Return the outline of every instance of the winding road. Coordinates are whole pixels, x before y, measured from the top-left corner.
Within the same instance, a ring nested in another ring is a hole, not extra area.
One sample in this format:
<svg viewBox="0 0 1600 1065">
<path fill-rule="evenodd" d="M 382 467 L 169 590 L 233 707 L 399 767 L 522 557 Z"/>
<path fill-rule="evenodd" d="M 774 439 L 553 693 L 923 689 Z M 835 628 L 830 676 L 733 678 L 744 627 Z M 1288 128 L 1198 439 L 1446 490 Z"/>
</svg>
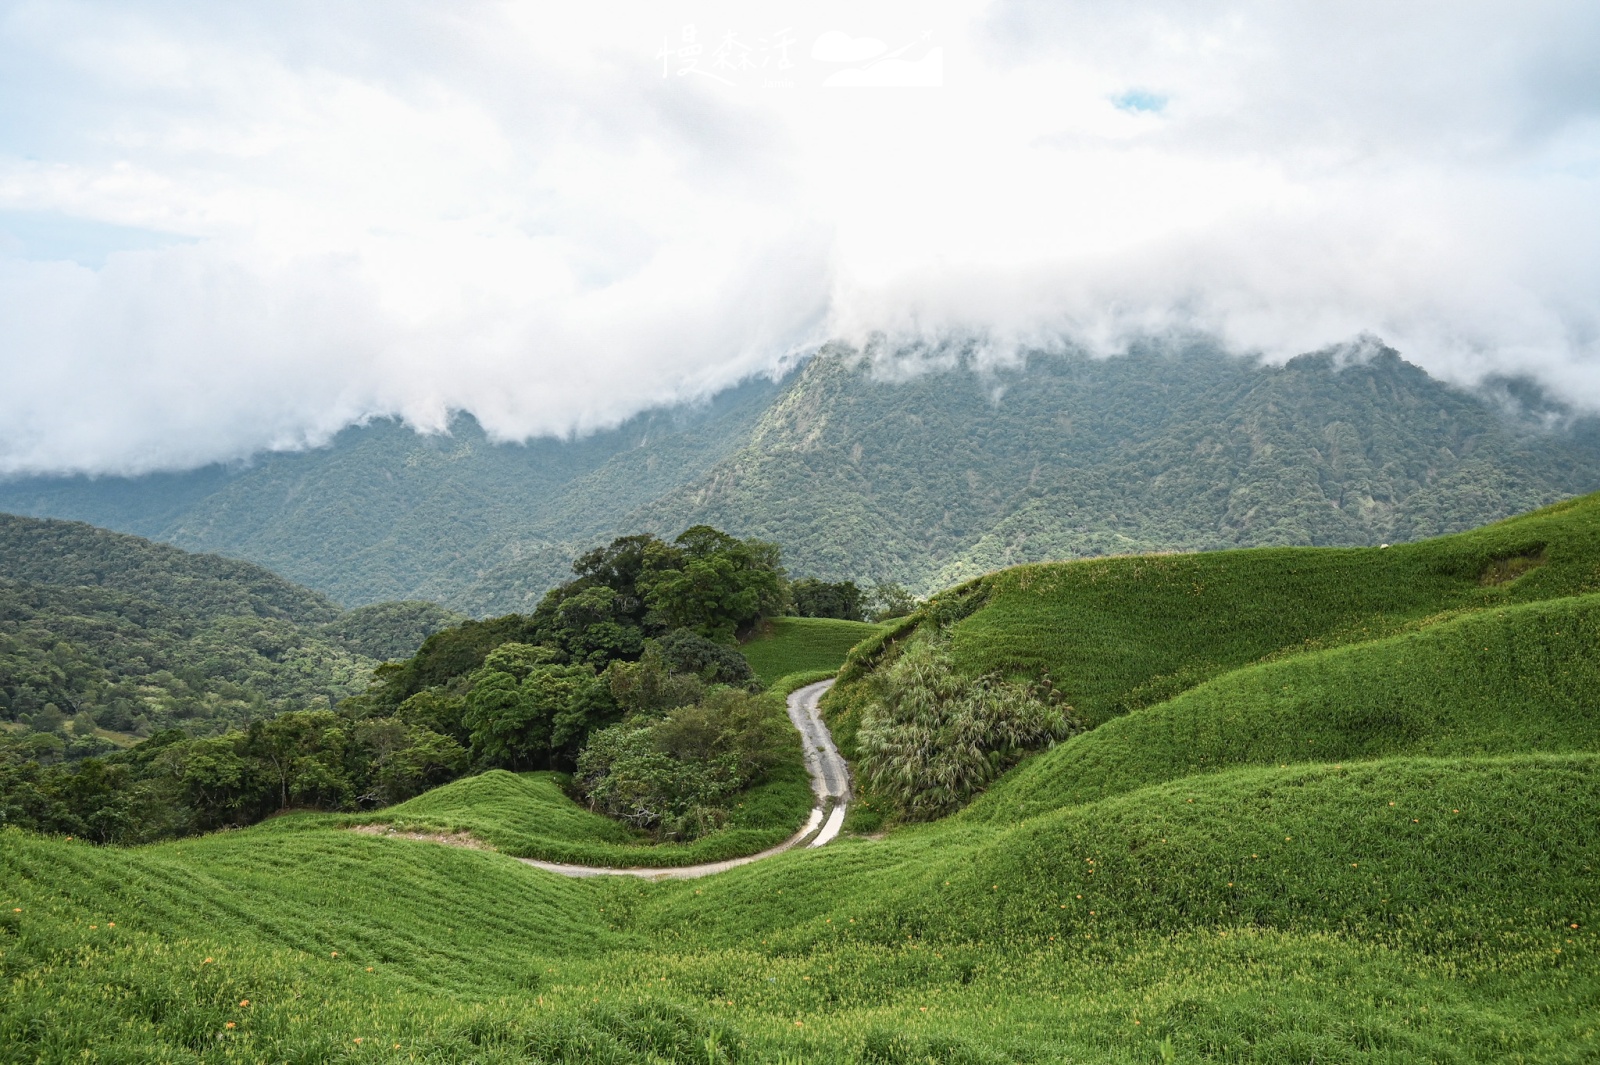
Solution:
<svg viewBox="0 0 1600 1065">
<path fill-rule="evenodd" d="M 851 796 L 848 767 L 837 749 L 817 706 L 820 698 L 835 682 L 830 679 L 800 688 L 787 697 L 788 715 L 802 737 L 807 772 L 810 776 L 816 804 L 803 828 L 784 843 L 753 855 L 697 865 L 668 868 L 620 868 L 574 865 L 522 858 L 523 863 L 561 875 L 578 878 L 621 875 L 657 880 L 698 878 L 768 858 L 800 846 L 821 847 L 835 838 L 840 833 Z"/>
</svg>

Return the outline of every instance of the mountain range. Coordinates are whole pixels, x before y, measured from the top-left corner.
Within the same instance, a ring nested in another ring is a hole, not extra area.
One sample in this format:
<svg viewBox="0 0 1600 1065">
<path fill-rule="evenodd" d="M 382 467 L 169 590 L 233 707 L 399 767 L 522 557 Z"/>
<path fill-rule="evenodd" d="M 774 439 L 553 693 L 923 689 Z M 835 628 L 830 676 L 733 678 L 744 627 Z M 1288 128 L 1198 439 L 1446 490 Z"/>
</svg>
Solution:
<svg viewBox="0 0 1600 1065">
<path fill-rule="evenodd" d="M 1600 427 L 1514 381 L 1469 392 L 1441 382 L 1381 345 L 1313 353 L 1276 365 L 1195 344 L 1182 348 L 1148 346 L 1111 358 L 1039 352 L 1010 364 L 988 365 L 970 351 L 892 353 L 830 345 L 780 381 L 757 379 L 696 405 L 652 411 L 589 437 L 495 444 L 469 414 L 459 414 L 446 434 L 425 435 L 385 418 L 345 429 L 324 448 L 261 455 L 248 464 L 142 476 L 29 478 L 0 483 L 0 511 L 82 520 L 182 546 L 260 563 L 347 606 L 423 598 L 477 616 L 529 610 L 579 550 L 629 531 L 671 535 L 697 522 L 778 542 L 791 575 L 899 582 L 923 593 L 1010 563 L 1100 555 L 1266 545 L 1371 545 L 1455 532 L 1600 486 Z"/>
</svg>

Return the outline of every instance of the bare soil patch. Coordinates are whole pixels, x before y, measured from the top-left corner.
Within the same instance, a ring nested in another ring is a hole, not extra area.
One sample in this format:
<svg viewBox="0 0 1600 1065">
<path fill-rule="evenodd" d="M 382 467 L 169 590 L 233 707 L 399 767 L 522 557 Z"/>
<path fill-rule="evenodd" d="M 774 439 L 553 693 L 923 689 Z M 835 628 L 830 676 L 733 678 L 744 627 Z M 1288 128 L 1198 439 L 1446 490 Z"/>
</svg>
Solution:
<svg viewBox="0 0 1600 1065">
<path fill-rule="evenodd" d="M 401 830 L 389 825 L 376 824 L 355 826 L 350 830 L 364 834 L 435 843 L 450 846 L 481 850 L 495 850 L 490 844 L 476 838 L 466 831 L 448 833 Z"/>
</svg>

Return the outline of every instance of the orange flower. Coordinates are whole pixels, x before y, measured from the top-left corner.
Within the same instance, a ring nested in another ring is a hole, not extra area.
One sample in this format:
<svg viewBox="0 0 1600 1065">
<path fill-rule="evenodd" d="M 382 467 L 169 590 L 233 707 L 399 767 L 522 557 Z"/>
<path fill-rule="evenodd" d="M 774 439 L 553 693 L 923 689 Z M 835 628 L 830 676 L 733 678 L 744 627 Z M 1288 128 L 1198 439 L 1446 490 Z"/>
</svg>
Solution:
<svg viewBox="0 0 1600 1065">
<path fill-rule="evenodd" d="M 213 962 L 213 957 L 207 957 L 203 960 L 202 964 L 208 964 Z"/>
<path fill-rule="evenodd" d="M 363 1039 L 362 1037 L 355 1037 L 354 1040 L 355 1043 L 358 1044 L 362 1043 Z"/>
<path fill-rule="evenodd" d="M 108 922 L 107 925 L 108 928 L 114 928 L 115 926 L 115 922 Z"/>
<path fill-rule="evenodd" d="M 249 1007 L 251 1002 L 247 999 L 242 999 L 239 1003 L 239 1007 Z"/>
<path fill-rule="evenodd" d="M 232 1029 L 236 1027 L 235 1022 L 225 1022 L 225 1028 Z"/>
</svg>

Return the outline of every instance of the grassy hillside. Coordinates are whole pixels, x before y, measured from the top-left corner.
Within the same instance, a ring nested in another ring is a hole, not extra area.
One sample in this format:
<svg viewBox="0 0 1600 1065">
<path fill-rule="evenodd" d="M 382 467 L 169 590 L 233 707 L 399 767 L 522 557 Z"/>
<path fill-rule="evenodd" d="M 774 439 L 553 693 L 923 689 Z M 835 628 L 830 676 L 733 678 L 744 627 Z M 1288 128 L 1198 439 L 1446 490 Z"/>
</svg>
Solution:
<svg viewBox="0 0 1600 1065">
<path fill-rule="evenodd" d="M 0 942 L 11 990 L 0 1023 L 9 1060 L 61 1059 L 91 1045 L 102 1055 L 278 1058 L 799 1061 L 1251 1061 L 1577 1061 L 1593 1043 L 1600 986 L 1591 924 L 1598 916 L 1595 757 L 1452 761 L 1398 760 L 1349 769 L 1245 770 L 1142 791 L 1001 830 L 939 824 L 888 840 L 792 854 L 695 883 L 562 881 L 494 855 L 281 822 L 195 841 L 122 851 L 8 834 L 0 836 L 8 933 Z"/>
<path fill-rule="evenodd" d="M 765 622 L 755 636 L 739 648 L 762 683 L 769 686 L 787 675 L 837 670 L 842 665 L 849 650 L 862 640 L 881 631 L 881 627 L 873 624 L 826 618 L 781 617 Z"/>
<path fill-rule="evenodd" d="M 501 769 L 458 780 L 371 815 L 346 817 L 345 824 L 388 825 L 401 832 L 466 833 L 506 854 L 558 862 L 617 867 L 675 867 L 744 856 L 779 844 L 797 831 L 815 803 L 795 741 L 790 758 L 766 780 L 744 792 L 724 827 L 689 844 L 653 844 L 645 833 L 631 831 L 622 824 L 581 808 L 562 790 L 563 778 L 548 772 L 514 774 Z"/>
<path fill-rule="evenodd" d="M 758 379 L 700 405 L 645 413 L 617 428 L 576 439 L 496 444 L 465 414 L 444 435 L 422 436 L 384 419 L 343 431 L 326 448 L 259 456 L 250 466 L 128 479 L 43 478 L 0 483 L 0 509 L 93 521 L 201 550 L 250 558 L 349 605 L 396 599 L 430 599 L 476 616 L 529 611 L 545 589 L 568 577 L 567 560 L 623 530 L 669 534 L 699 522 L 781 543 L 792 573 L 834 579 L 899 581 L 922 593 L 1013 563 L 1140 552 L 1270 545 L 1368 545 L 1457 531 L 1600 486 L 1600 430 L 1592 418 L 1549 432 L 1561 411 L 1537 398 L 1467 394 L 1435 380 L 1391 351 L 1321 353 L 1272 367 L 1196 345 L 1184 351 L 1138 350 L 1111 360 L 1079 354 L 1034 355 L 1022 366 L 980 366 L 965 351 L 877 352 L 866 361 L 844 347 L 830 347 L 780 384 Z"/>
<path fill-rule="evenodd" d="M 1221 673 L 1273 656 L 1371 640 L 1428 625 L 1449 612 L 1600 592 L 1600 496 L 1588 496 L 1470 532 L 1383 549 L 1276 549 L 1120 558 L 1013 567 L 943 594 L 910 622 L 948 629 L 958 659 L 967 671 L 1048 677 L 1091 726 L 1170 697 Z M 857 676 L 879 651 L 867 643 L 845 679 Z M 832 697 L 837 708 L 848 702 L 848 684 Z"/>
<path fill-rule="evenodd" d="M 1231 672 L 1165 702 L 1112 720 L 1026 763 L 1008 782 L 1007 788 L 968 811 L 969 816 L 1006 820 L 1130 791 L 1142 786 L 1237 766 L 1349 761 L 1401 754 L 1470 755 L 1541 751 L 1600 751 L 1600 596 L 1592 595 L 1475 612 L 1384 640 L 1307 653 Z"/>
<path fill-rule="evenodd" d="M 694 882 L 564 881 L 494 853 L 350 832 L 350 818 L 303 814 L 204 838 L 121 850 L 0 831 L 0 1060 L 63 1060 L 87 1050 L 121 1059 L 863 1062 L 1581 1062 L 1600 1040 L 1600 684 L 1600 499 L 1588 498 L 1465 535 L 1384 551 L 1243 551 L 1212 556 L 1106 560 L 1002 573 L 944 598 L 853 650 L 836 713 L 917 630 L 944 629 L 970 669 L 1048 670 L 1099 725 L 1022 764 L 959 817 L 799 851 Z M 551 776 L 499 774 L 456 782 L 392 810 L 438 828 L 463 827 L 503 845 L 628 846 L 616 830 L 561 800 Z"/>
</svg>

